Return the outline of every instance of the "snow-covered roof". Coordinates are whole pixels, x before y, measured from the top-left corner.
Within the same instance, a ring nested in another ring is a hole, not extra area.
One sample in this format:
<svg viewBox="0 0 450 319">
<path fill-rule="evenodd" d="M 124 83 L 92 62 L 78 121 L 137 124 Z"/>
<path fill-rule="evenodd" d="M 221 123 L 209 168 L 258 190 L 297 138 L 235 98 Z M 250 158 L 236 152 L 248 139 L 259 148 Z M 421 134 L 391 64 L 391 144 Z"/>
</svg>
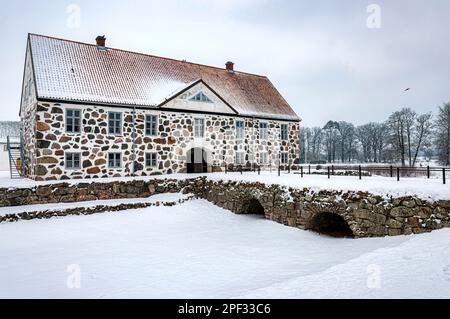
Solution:
<svg viewBox="0 0 450 319">
<path fill-rule="evenodd" d="M 237 71 L 230 73 L 226 69 L 116 49 L 99 50 L 95 45 L 77 42 L 39 35 L 30 34 L 29 38 L 37 89 L 38 98 L 65 101 L 156 107 L 165 98 L 182 89 L 198 79 L 202 79 L 208 85 L 241 115 L 290 120 L 300 120 L 296 114 L 267 77 Z"/>
</svg>

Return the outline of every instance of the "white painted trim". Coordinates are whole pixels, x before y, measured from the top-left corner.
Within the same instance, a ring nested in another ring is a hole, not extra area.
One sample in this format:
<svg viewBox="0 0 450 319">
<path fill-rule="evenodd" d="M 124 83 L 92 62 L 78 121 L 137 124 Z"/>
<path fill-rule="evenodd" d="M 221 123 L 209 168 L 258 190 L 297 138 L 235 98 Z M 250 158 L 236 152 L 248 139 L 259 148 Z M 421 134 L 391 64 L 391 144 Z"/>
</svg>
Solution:
<svg viewBox="0 0 450 319">
<path fill-rule="evenodd" d="M 64 115 L 63 119 L 64 131 L 66 134 L 74 136 L 81 135 L 83 132 L 83 107 L 66 107 L 60 106 L 64 108 Z M 66 123 L 67 117 L 67 111 L 69 110 L 79 110 L 80 112 L 80 132 L 68 132 L 67 129 L 67 121 Z"/>
</svg>

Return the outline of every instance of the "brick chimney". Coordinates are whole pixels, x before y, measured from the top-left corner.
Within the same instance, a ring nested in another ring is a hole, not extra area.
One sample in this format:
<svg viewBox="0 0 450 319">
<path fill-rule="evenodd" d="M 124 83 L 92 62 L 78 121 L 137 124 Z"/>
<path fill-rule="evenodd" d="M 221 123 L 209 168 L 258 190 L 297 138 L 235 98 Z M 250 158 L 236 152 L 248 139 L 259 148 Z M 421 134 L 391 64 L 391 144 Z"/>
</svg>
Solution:
<svg viewBox="0 0 450 319">
<path fill-rule="evenodd" d="M 106 39 L 104 35 L 102 36 L 97 36 L 96 41 L 97 48 L 98 47 L 102 47 L 103 49 L 106 45 Z"/>
<path fill-rule="evenodd" d="M 228 61 L 227 63 L 226 61 L 225 67 L 226 65 L 226 70 L 231 73 L 234 73 L 234 63 L 230 61 Z"/>
</svg>

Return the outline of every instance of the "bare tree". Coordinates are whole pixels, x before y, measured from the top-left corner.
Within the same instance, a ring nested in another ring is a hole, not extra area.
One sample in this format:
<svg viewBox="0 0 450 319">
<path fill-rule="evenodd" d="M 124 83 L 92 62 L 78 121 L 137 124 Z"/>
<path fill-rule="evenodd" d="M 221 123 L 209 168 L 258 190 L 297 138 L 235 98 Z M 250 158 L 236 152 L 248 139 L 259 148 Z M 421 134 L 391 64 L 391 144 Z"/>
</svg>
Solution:
<svg viewBox="0 0 450 319">
<path fill-rule="evenodd" d="M 415 166 L 419 152 L 427 145 L 429 144 L 432 131 L 432 117 L 431 113 L 427 113 L 421 115 L 416 118 L 416 122 L 414 127 L 413 146 L 413 158 L 411 166 Z"/>
<path fill-rule="evenodd" d="M 446 103 L 441 107 L 439 107 L 438 114 L 435 121 L 436 133 L 436 145 L 439 157 L 440 162 L 448 167 L 450 164 L 450 103 Z"/>
</svg>

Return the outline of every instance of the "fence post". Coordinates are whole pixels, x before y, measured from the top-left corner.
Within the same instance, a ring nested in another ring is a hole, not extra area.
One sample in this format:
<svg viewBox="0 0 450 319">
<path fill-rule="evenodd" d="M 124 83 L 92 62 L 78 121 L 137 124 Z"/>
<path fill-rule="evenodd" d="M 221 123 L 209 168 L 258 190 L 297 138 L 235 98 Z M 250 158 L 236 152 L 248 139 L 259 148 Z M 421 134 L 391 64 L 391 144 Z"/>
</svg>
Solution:
<svg viewBox="0 0 450 319">
<path fill-rule="evenodd" d="M 291 166 L 289 161 L 288 166 L 288 174 L 290 174 L 291 170 Z"/>
<path fill-rule="evenodd" d="M 362 171 L 361 166 L 360 164 L 358 168 L 359 176 L 360 181 L 362 178 Z"/>
<path fill-rule="evenodd" d="M 261 172 L 260 166 L 258 166 L 258 175 L 260 175 L 260 170 Z"/>
<path fill-rule="evenodd" d="M 443 175 L 443 184 L 446 184 L 446 174 L 445 176 L 446 172 L 446 169 L 444 168 L 442 169 Z"/>
<path fill-rule="evenodd" d="M 327 169 L 328 175 L 328 179 L 330 179 L 330 166 L 328 166 Z"/>
<path fill-rule="evenodd" d="M 308 165 L 308 174 L 311 174 L 311 165 Z"/>
<path fill-rule="evenodd" d="M 334 165 L 331 166 L 332 171 L 332 175 L 334 175 Z"/>
<path fill-rule="evenodd" d="M 242 168 L 242 165 L 240 165 L 240 172 L 241 176 L 243 172 Z"/>
<path fill-rule="evenodd" d="M 227 174 L 227 164 L 225 162 L 225 174 Z"/>
<path fill-rule="evenodd" d="M 393 167 L 394 166 L 390 165 L 390 176 L 392 179 L 393 175 Z"/>
<path fill-rule="evenodd" d="M 280 176 L 280 165 L 278 165 L 278 176 Z"/>
<path fill-rule="evenodd" d="M 303 166 L 301 166 L 301 178 L 303 178 Z"/>
<path fill-rule="evenodd" d="M 400 179 L 400 169 L 401 168 L 397 167 L 397 181 L 401 180 Z"/>
<path fill-rule="evenodd" d="M 427 178 L 430 179 L 430 168 L 431 167 L 427 166 Z"/>
</svg>

